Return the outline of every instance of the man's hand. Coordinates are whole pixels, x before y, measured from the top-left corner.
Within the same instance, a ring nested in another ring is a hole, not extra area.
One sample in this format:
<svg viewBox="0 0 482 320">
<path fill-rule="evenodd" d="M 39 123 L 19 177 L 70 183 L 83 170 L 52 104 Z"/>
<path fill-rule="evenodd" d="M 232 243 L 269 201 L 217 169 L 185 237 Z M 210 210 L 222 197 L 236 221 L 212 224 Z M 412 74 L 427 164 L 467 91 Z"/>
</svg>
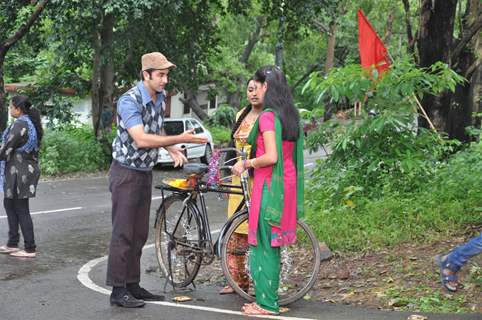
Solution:
<svg viewBox="0 0 482 320">
<path fill-rule="evenodd" d="M 174 163 L 174 167 L 182 166 L 183 164 L 189 162 L 184 154 L 184 149 L 179 147 L 175 145 L 170 146 L 164 147 L 167 151 L 171 158 L 173 159 Z"/>
<path fill-rule="evenodd" d="M 180 136 L 183 142 L 188 143 L 204 144 L 208 142 L 207 138 L 203 137 L 200 137 L 196 136 L 193 134 L 194 130 L 193 128 L 182 133 Z"/>
</svg>

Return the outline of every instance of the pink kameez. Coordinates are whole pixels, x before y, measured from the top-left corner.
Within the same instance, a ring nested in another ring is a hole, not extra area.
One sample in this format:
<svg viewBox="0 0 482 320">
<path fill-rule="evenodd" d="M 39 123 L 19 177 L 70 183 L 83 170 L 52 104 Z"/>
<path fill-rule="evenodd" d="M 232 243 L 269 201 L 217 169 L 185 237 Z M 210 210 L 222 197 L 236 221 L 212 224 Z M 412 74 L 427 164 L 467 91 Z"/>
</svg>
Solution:
<svg viewBox="0 0 482 320">
<path fill-rule="evenodd" d="M 284 188 L 283 211 L 280 226 L 271 226 L 271 247 L 285 246 L 296 242 L 297 201 L 297 189 L 296 168 L 293 159 L 296 143 L 293 141 L 286 141 L 282 140 L 282 154 L 277 157 L 283 157 Z M 249 223 L 248 242 L 252 245 L 257 245 L 257 237 L 256 237 L 261 206 L 262 193 L 265 182 L 270 188 L 273 166 L 268 167 L 254 169 L 254 177 L 251 201 L 251 206 L 249 214 Z M 275 131 L 274 116 L 273 112 L 266 112 L 261 115 L 259 119 L 259 133 L 257 139 L 256 157 L 259 157 L 265 153 L 265 148 L 262 133 L 268 131 Z"/>
</svg>

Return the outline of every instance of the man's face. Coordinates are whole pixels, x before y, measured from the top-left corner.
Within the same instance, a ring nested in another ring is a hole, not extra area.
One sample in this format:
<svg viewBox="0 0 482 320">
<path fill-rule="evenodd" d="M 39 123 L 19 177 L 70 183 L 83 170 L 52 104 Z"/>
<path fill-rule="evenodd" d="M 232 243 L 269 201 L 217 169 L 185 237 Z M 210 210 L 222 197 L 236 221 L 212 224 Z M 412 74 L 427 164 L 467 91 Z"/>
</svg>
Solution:
<svg viewBox="0 0 482 320">
<path fill-rule="evenodd" d="M 259 106 L 263 104 L 265 92 L 266 92 L 267 87 L 266 83 L 257 82 L 257 81 L 252 80 L 248 82 L 247 92 L 247 96 L 249 101 L 252 106 Z"/>
<path fill-rule="evenodd" d="M 148 72 L 144 71 L 144 81 L 148 88 L 156 92 L 161 92 L 165 87 L 168 82 L 168 77 L 169 69 L 164 69 L 160 70 L 154 70 L 152 71 L 150 77 Z"/>
</svg>

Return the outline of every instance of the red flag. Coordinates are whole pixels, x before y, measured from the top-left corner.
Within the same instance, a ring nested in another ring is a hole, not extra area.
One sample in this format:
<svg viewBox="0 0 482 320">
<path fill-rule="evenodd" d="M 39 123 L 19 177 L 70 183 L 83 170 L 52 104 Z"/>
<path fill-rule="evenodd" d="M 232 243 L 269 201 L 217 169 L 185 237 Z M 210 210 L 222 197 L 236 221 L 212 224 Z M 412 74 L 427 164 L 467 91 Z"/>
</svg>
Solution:
<svg viewBox="0 0 482 320">
<path fill-rule="evenodd" d="M 390 65 L 387 49 L 360 9 L 358 11 L 358 18 L 359 36 L 358 38 L 361 62 L 362 67 L 367 68 L 375 66 L 380 76 L 383 71 L 388 69 Z"/>
</svg>

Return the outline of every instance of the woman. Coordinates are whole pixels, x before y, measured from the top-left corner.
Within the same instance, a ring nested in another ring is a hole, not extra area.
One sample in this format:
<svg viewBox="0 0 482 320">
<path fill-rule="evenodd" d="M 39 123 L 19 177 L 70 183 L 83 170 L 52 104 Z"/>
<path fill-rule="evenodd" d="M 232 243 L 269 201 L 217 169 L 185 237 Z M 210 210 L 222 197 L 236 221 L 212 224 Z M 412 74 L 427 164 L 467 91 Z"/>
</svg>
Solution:
<svg viewBox="0 0 482 320">
<path fill-rule="evenodd" d="M 262 105 L 259 96 L 259 91 L 262 85 L 250 78 L 247 84 L 247 97 L 250 104 L 237 113 L 236 117 L 236 121 L 231 134 L 235 148 L 250 154 L 251 147 L 247 142 L 248 136 L 254 124 L 262 110 Z M 228 254 L 228 264 L 232 274 L 233 278 L 244 291 L 249 290 L 249 278 L 246 271 L 245 264 L 245 255 Z M 233 236 L 228 244 L 229 248 L 228 252 L 242 252 L 246 250 L 248 246 L 247 235 L 247 226 L 241 226 Z M 231 194 L 228 201 L 228 218 L 240 209 L 239 208 L 244 196 Z M 221 290 L 220 294 L 229 294 L 234 293 L 234 289 L 227 285 Z M 232 180 L 232 185 L 240 185 L 240 180 L 236 175 Z"/>
<path fill-rule="evenodd" d="M 7 215 L 9 228 L 7 244 L 0 247 L 0 253 L 9 254 L 16 257 L 32 258 L 36 256 L 36 247 L 32 220 L 29 209 L 29 198 L 35 197 L 40 172 L 38 164 L 38 152 L 43 133 L 39 111 L 32 107 L 26 96 L 14 96 L 11 101 L 10 108 L 10 114 L 15 120 L 4 132 L 2 136 L 2 144 L 0 148 L 0 160 L 2 160 L 0 168 L 1 182 L 4 194 L 4 207 Z M 21 251 L 18 247 L 19 239 L 19 225 L 24 239 L 25 249 Z"/>
<path fill-rule="evenodd" d="M 233 168 L 233 172 L 238 175 L 248 168 L 254 168 L 254 178 L 249 219 L 248 242 L 250 246 L 250 273 L 255 284 L 256 302 L 244 305 L 242 312 L 248 315 L 270 315 L 279 313 L 278 296 L 280 265 L 280 247 L 296 243 L 296 220 L 303 217 L 303 198 L 304 194 L 303 183 L 304 178 L 303 167 L 303 135 L 298 111 L 294 105 L 291 92 L 284 75 L 276 66 L 266 66 L 255 72 L 254 81 L 261 83 L 260 96 L 263 106 L 263 112 L 258 118 L 247 140 L 255 153 L 256 157 L 243 161 L 238 161 Z"/>
</svg>

